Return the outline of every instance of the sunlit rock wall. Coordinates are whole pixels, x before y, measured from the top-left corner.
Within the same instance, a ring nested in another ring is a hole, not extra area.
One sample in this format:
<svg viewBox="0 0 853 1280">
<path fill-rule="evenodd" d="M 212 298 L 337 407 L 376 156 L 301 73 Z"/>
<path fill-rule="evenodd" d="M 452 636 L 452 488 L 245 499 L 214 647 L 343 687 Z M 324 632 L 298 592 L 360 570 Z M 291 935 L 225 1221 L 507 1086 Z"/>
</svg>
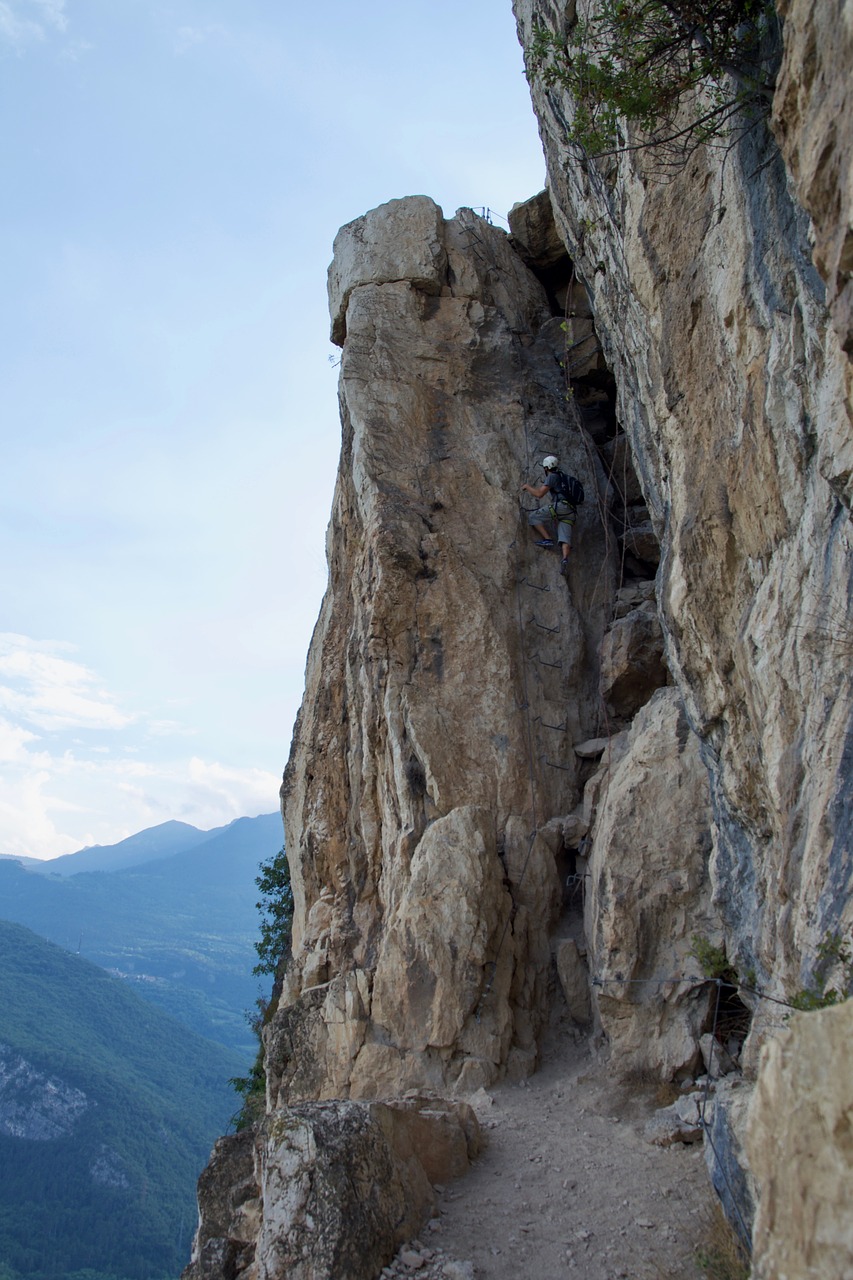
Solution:
<svg viewBox="0 0 853 1280">
<path fill-rule="evenodd" d="M 748 1145 L 751 1165 L 763 1188 L 756 1221 L 756 1255 L 755 1280 L 775 1280 L 782 1276 L 843 1280 L 850 1275 L 853 1256 L 853 1077 L 850 1071 L 849 1051 L 853 1029 L 853 1001 L 837 1007 L 794 1017 L 789 1028 L 763 1049 L 761 1070 L 750 1117 Z"/>
<path fill-rule="evenodd" d="M 306 690 L 283 786 L 286 838 L 295 896 L 294 957 L 281 1007 L 267 1034 L 270 1106 L 304 1098 L 389 1096 L 414 1086 L 476 1088 L 508 1070 L 516 1076 L 533 1070 L 546 1005 L 550 925 L 560 905 L 559 835 L 539 832 L 553 816 L 571 811 L 580 795 L 582 765 L 572 748 L 599 727 L 598 649 L 615 588 L 616 548 L 606 541 L 594 495 L 608 499 L 597 453 L 567 413 L 562 354 L 566 340 L 542 287 L 500 231 L 466 209 L 450 220 L 425 196 L 385 204 L 340 231 L 328 282 L 334 338 L 343 344 L 340 383 L 343 447 L 328 539 L 330 581 L 307 661 Z M 557 556 L 537 550 L 519 507 L 521 482 L 542 480 L 538 461 L 549 452 L 584 481 L 590 500 L 579 516 L 568 584 L 559 575 Z"/>
</svg>

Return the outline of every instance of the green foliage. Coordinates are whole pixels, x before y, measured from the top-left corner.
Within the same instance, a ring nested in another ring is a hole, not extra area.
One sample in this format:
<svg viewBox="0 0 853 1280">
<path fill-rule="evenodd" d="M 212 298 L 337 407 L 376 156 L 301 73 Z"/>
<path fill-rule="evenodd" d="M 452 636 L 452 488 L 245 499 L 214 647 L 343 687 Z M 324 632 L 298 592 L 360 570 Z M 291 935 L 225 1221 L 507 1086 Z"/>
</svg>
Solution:
<svg viewBox="0 0 853 1280">
<path fill-rule="evenodd" d="M 5 1055 L 29 1064 L 16 1096 L 21 1103 L 45 1089 L 33 1081 L 35 1073 L 84 1093 L 88 1104 L 68 1131 L 43 1140 L 0 1134 L 0 1256 L 11 1274 L 0 1280 L 156 1280 L 176 1276 L 187 1259 L 196 1216 L 194 1185 L 216 1137 L 223 1132 L 234 1102 L 226 1081 L 241 1064 L 239 1056 L 187 1030 L 141 1000 L 120 981 L 19 926 L 0 921 L 0 1039 Z"/>
<path fill-rule="evenodd" d="M 276 1010 L 287 961 L 290 957 L 293 909 L 293 898 L 286 852 L 283 846 L 276 855 L 260 866 L 260 874 L 254 881 L 262 896 L 256 905 L 260 915 L 260 936 L 255 943 L 258 961 L 253 970 L 254 975 L 274 975 L 273 992 L 270 1001 L 261 998 L 256 1003 L 257 1013 L 247 1018 L 258 1043 L 256 1058 L 247 1076 L 234 1077 L 229 1081 L 242 1100 L 241 1108 L 231 1120 L 237 1132 L 255 1122 L 263 1113 L 265 1105 L 266 1082 L 262 1031 Z"/>
<path fill-rule="evenodd" d="M 263 1045 L 261 1044 L 249 1074 L 242 1077 L 232 1077 L 229 1082 L 242 1100 L 240 1108 L 232 1118 L 231 1123 L 235 1132 L 239 1132 L 261 1118 L 265 1110 L 266 1082 Z"/>
<path fill-rule="evenodd" d="M 714 980 L 720 979 L 730 984 L 735 976 L 728 960 L 724 948 L 713 944 L 705 937 L 694 934 L 691 939 L 692 943 L 689 953 L 698 963 L 705 977 Z"/>
<path fill-rule="evenodd" d="M 721 135 L 733 115 L 751 106 L 766 114 L 772 94 L 772 77 L 763 52 L 777 19 L 770 0 L 602 0 L 593 13 L 579 16 L 563 35 L 540 24 L 534 31 L 530 59 L 531 71 L 548 87 L 559 85 L 571 94 L 576 105 L 571 138 L 593 156 L 619 149 L 619 129 L 623 120 L 637 125 L 645 136 L 644 146 L 664 146 L 677 137 L 694 144 Z M 685 105 L 690 115 L 686 122 L 680 114 Z M 705 90 L 701 104 L 695 90 Z"/>
<path fill-rule="evenodd" d="M 247 1018 L 258 1043 L 257 1053 L 249 1073 L 245 1076 L 230 1078 L 229 1083 L 235 1090 L 242 1100 L 240 1108 L 230 1122 L 237 1133 L 261 1118 L 265 1110 L 266 1096 L 265 1052 L 262 1036 L 263 1029 L 272 1017 L 278 1005 L 278 1000 L 274 998 L 268 1001 L 261 997 L 256 1003 L 258 1013 Z"/>
<path fill-rule="evenodd" d="M 853 995 L 853 945 L 839 931 L 826 935 L 817 948 L 816 980 L 815 985 L 803 989 L 791 998 L 791 1005 L 799 1011 L 812 1011 L 829 1007 L 842 1002 Z M 833 970 L 840 971 L 840 986 L 827 986 L 830 974 Z"/>
<path fill-rule="evenodd" d="M 257 975 L 271 974 L 280 977 L 290 953 L 293 906 L 289 867 L 284 846 L 276 855 L 260 867 L 260 873 L 255 882 L 262 895 L 256 906 L 261 915 L 260 937 L 254 945 L 259 959 L 252 972 Z"/>
</svg>

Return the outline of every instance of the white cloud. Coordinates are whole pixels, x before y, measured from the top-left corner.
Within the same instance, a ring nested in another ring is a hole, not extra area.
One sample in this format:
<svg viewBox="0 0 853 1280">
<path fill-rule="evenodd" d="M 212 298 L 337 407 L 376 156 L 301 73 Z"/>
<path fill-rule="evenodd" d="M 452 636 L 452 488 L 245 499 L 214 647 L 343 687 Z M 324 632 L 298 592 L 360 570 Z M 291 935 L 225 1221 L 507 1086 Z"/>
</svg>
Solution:
<svg viewBox="0 0 853 1280">
<path fill-rule="evenodd" d="M 255 767 L 235 767 L 189 753 L 179 744 L 196 731 L 179 720 L 129 715 L 109 692 L 101 688 L 94 672 L 74 657 L 74 647 L 58 642 L 42 642 L 17 634 L 0 634 L 0 853 L 46 858 L 72 852 L 91 844 L 108 844 L 175 817 L 207 831 L 239 817 L 273 812 L 278 804 L 279 776 Z"/>
<path fill-rule="evenodd" d="M 4 41 L 19 49 L 30 43 L 45 40 L 49 30 L 65 32 L 69 23 L 65 13 L 65 0 L 0 0 L 0 41 Z"/>
<path fill-rule="evenodd" d="M 22 727 L 0 718 L 0 763 L 7 765 L 25 762 L 31 763 L 35 758 L 27 744 L 37 740 L 37 736 Z"/>
<path fill-rule="evenodd" d="M 78 40 L 69 41 L 61 51 L 59 55 L 61 60 L 73 62 L 78 62 L 81 56 L 91 50 L 95 47 L 92 43 L 82 39 Z"/>
<path fill-rule="evenodd" d="M 147 721 L 146 726 L 147 730 L 150 735 L 159 737 L 180 736 L 184 737 L 197 735 L 198 731 L 178 721 L 171 719 L 152 719 Z"/>
<path fill-rule="evenodd" d="M 11 4 L 4 0 L 0 0 L 0 39 L 19 48 L 33 40 L 39 40 L 44 38 L 43 28 L 37 23 L 20 17 Z"/>
<path fill-rule="evenodd" d="M 74 728 L 101 729 L 119 729 L 131 723 L 133 718 L 118 707 L 106 692 L 97 688 L 95 675 L 87 667 L 60 655 L 69 646 L 35 641 L 17 634 L 1 633 L 0 638 L 0 708 L 19 720 L 42 729 L 55 730 Z"/>
<path fill-rule="evenodd" d="M 65 14 L 65 0 L 29 0 L 29 4 L 35 7 L 40 13 L 44 21 L 49 25 L 60 31 L 67 30 L 68 20 Z"/>
<path fill-rule="evenodd" d="M 221 811 L 230 810 L 230 817 L 237 817 L 251 811 L 256 814 L 271 812 L 278 806 L 279 776 L 270 772 L 255 768 L 232 768 L 194 757 L 189 760 L 188 771 L 190 784 L 187 803 L 204 809 L 213 804 Z"/>
<path fill-rule="evenodd" d="M 143 829 L 176 818 L 205 830 L 223 825 L 238 817 L 274 812 L 278 802 L 279 776 L 256 768 L 239 769 L 197 757 L 166 760 L 118 759 L 100 754 L 88 759 L 70 750 L 55 754 L 42 749 L 41 740 L 0 719 L 0 854 L 49 858 L 94 844 L 111 844 Z"/>
</svg>

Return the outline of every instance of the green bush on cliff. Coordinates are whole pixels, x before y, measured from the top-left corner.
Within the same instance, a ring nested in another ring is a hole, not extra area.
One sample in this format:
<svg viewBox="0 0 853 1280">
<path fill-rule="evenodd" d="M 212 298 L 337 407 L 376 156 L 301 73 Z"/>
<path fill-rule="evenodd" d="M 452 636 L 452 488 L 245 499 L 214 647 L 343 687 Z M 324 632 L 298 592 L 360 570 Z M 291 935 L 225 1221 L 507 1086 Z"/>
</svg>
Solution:
<svg viewBox="0 0 853 1280">
<path fill-rule="evenodd" d="M 792 997 L 791 1006 L 800 1011 L 811 1011 L 827 1008 L 853 997 L 853 940 L 847 939 L 838 931 L 826 935 L 817 948 L 817 960 L 814 984 L 802 990 Z M 828 986 L 828 974 L 833 970 L 839 973 L 838 986 Z"/>
<path fill-rule="evenodd" d="M 620 149 L 620 123 L 633 123 L 645 136 L 637 145 L 684 153 L 700 142 L 722 135 L 732 117 L 749 107 L 765 115 L 772 97 L 777 18 L 772 0 L 626 0 L 600 0 L 592 13 L 588 5 L 563 34 L 540 24 L 535 28 L 530 53 L 531 73 L 547 87 L 558 85 L 570 92 L 576 107 L 569 137 L 593 157 Z M 701 87 L 705 91 L 702 100 L 694 92 Z"/>
<path fill-rule="evenodd" d="M 261 898 L 255 905 L 261 914 L 260 935 L 254 946 L 260 960 L 253 970 L 254 975 L 272 974 L 279 982 L 290 952 L 293 906 L 293 897 L 285 848 L 283 847 L 274 857 L 260 866 L 260 875 L 254 880 L 261 893 Z"/>
<path fill-rule="evenodd" d="M 256 905 L 260 915 L 260 935 L 254 946 L 259 959 L 253 970 L 254 975 L 273 975 L 273 987 L 270 999 L 260 998 L 256 1003 L 258 1012 L 249 1016 L 248 1021 L 258 1041 L 258 1051 L 247 1076 L 232 1077 L 230 1082 L 241 1099 L 241 1107 L 232 1120 L 235 1130 L 239 1131 L 251 1124 L 262 1115 L 265 1104 L 266 1083 L 262 1035 L 263 1029 L 275 1012 L 282 986 L 287 962 L 290 956 L 293 909 L 293 897 L 285 848 L 283 847 L 276 855 L 260 866 L 260 875 L 254 880 L 262 896 Z"/>
</svg>

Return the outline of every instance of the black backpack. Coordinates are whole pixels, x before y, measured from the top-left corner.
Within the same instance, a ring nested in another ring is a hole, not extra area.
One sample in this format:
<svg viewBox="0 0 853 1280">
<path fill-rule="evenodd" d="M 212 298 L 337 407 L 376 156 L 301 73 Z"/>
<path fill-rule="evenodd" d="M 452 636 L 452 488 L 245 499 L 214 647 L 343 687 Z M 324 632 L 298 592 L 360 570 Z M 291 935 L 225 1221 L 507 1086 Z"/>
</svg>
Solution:
<svg viewBox="0 0 853 1280">
<path fill-rule="evenodd" d="M 559 497 L 574 507 L 583 504 L 585 495 L 583 487 L 579 479 L 557 470 L 556 475 L 558 482 L 557 492 Z"/>
</svg>

